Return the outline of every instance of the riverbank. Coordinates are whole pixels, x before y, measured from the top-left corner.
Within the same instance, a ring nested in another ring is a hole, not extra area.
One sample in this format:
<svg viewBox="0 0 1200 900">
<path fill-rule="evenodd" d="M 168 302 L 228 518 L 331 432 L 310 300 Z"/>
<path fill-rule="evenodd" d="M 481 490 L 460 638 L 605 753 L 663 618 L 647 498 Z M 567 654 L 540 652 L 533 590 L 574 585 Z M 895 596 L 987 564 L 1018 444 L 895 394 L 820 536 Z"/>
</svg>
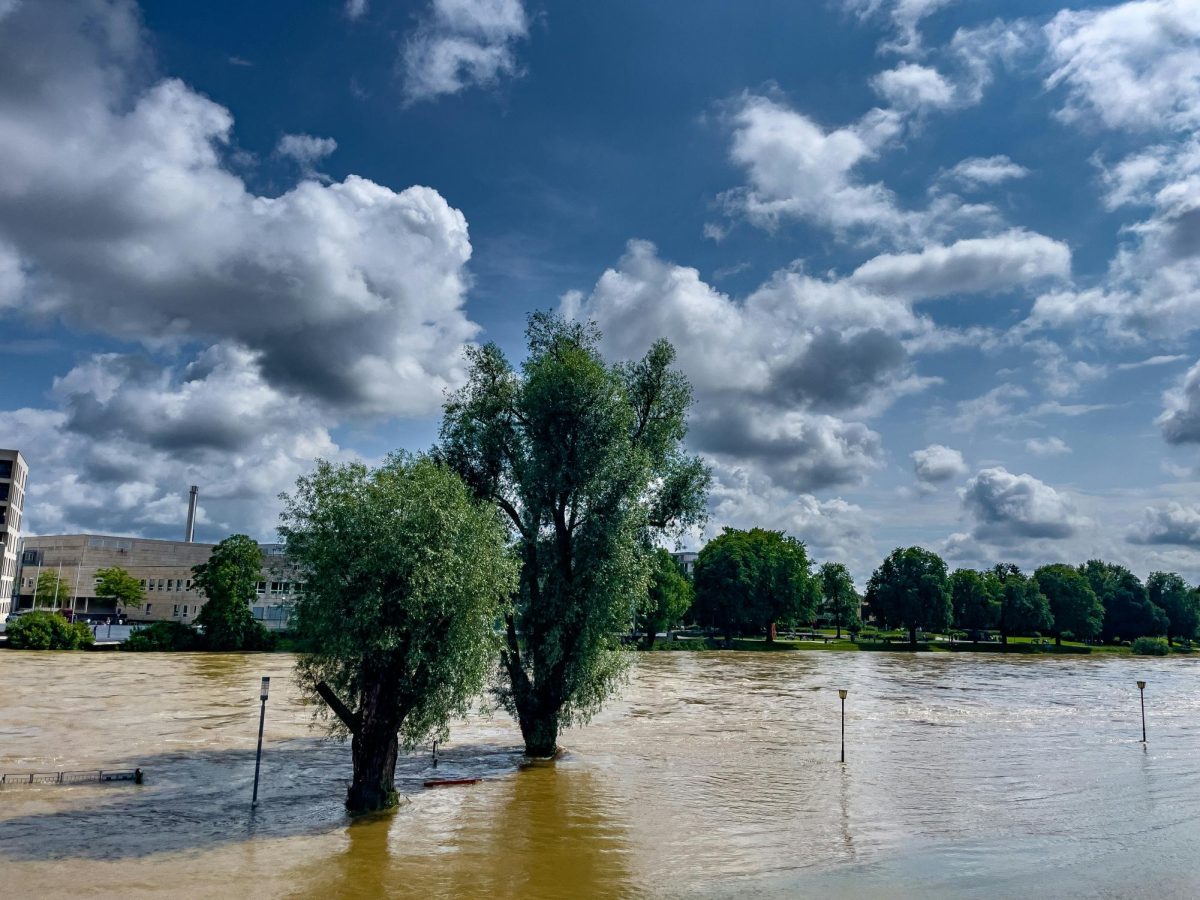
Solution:
<svg viewBox="0 0 1200 900">
<path fill-rule="evenodd" d="M 777 639 L 771 643 L 762 638 L 734 638 L 727 647 L 721 639 L 711 638 L 680 637 L 674 640 L 657 639 L 652 650 L 656 652 L 701 652 L 734 651 L 768 652 L 821 651 L 856 652 L 889 652 L 914 653 L 912 645 L 905 641 L 848 640 L 835 638 L 811 640 Z M 1099 655 L 1112 656 L 1134 656 L 1131 646 L 1093 645 L 1064 641 L 1061 646 L 1031 638 L 1011 637 L 1008 643 L 934 640 L 918 642 L 915 653 L 1029 654 L 1064 656 Z M 1171 648 L 1171 656 L 1199 655 L 1189 648 L 1178 646 Z"/>
</svg>

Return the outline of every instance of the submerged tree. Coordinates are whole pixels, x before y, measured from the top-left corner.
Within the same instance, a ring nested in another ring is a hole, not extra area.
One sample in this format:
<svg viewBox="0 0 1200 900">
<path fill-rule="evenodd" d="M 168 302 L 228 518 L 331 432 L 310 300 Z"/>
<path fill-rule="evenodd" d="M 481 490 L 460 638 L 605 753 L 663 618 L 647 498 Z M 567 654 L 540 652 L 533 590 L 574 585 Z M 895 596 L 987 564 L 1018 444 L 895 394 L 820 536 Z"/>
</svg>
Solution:
<svg viewBox="0 0 1200 900">
<path fill-rule="evenodd" d="M 818 576 L 824 601 L 824 613 L 836 626 L 836 637 L 841 638 L 841 629 L 846 625 L 852 632 L 860 626 L 859 606 L 860 599 L 848 570 L 844 564 L 826 561 L 819 569 Z"/>
<path fill-rule="evenodd" d="M 660 548 L 655 550 L 650 574 L 647 601 L 639 617 L 639 626 L 644 635 L 644 649 L 652 650 L 657 632 L 677 624 L 691 606 L 693 593 L 691 584 L 672 555 L 667 550 Z"/>
<path fill-rule="evenodd" d="M 250 605 L 255 597 L 263 566 L 262 550 L 254 540 L 244 534 L 235 534 L 219 542 L 206 562 L 193 567 L 193 586 L 207 598 L 194 622 L 203 629 L 203 644 L 207 649 L 231 651 L 261 649 L 270 644 L 270 639 L 263 625 L 254 619 Z"/>
<path fill-rule="evenodd" d="M 654 538 L 675 533 L 701 519 L 709 476 L 699 459 L 686 455 L 681 447 L 692 392 L 684 377 L 673 369 L 674 350 L 661 340 L 638 363 L 608 366 L 599 354 L 599 332 L 592 326 L 541 313 L 531 316 L 527 330 L 528 355 L 518 375 L 493 343 L 471 351 L 468 383 L 446 403 L 439 454 L 481 496 L 496 504 L 506 517 L 521 560 L 521 584 L 511 612 L 506 618 L 499 699 L 517 719 L 530 756 L 554 755 L 560 728 L 588 719 L 610 695 L 625 667 L 618 636 L 627 629 L 645 592 Z"/>
<path fill-rule="evenodd" d="M 1068 632 L 1079 640 L 1089 640 L 1100 634 L 1103 625 L 1104 607 L 1086 579 L 1073 566 L 1062 564 L 1054 564 L 1039 567 L 1032 577 L 1047 600 L 1052 617 L 1056 646 L 1061 646 L 1063 632 Z"/>
<path fill-rule="evenodd" d="M 382 468 L 371 471 L 359 464 L 334 466 L 322 460 L 313 474 L 299 479 L 294 494 L 283 498 L 282 528 L 289 556 L 307 576 L 307 586 L 295 609 L 300 635 L 310 649 L 297 664 L 301 687 L 325 700 L 338 718 L 331 723 L 335 733 L 352 735 L 353 776 L 346 807 L 355 812 L 388 808 L 398 802 L 393 779 L 399 750 L 445 734 L 449 718 L 464 714 L 492 671 L 498 644 L 494 626 L 507 612 L 508 600 L 517 586 L 518 564 L 507 548 L 505 529 L 493 506 L 477 501 L 459 477 L 426 457 L 392 456 Z"/>
<path fill-rule="evenodd" d="M 810 570 L 811 564 L 803 543 L 780 532 L 756 528 L 745 531 L 727 527 L 719 536 L 708 542 L 698 555 L 695 571 L 698 615 L 705 624 L 721 628 L 729 637 L 733 631 L 750 629 L 765 632 L 768 641 L 773 641 L 775 624 L 810 620 L 817 610 L 820 586 Z"/>
<path fill-rule="evenodd" d="M 868 584 L 867 603 L 872 614 L 891 627 L 901 626 L 908 629 L 911 647 L 916 648 L 918 629 L 940 629 L 950 626 L 952 610 L 952 599 L 944 561 L 935 553 L 919 547 L 895 549 L 873 573 Z"/>
</svg>

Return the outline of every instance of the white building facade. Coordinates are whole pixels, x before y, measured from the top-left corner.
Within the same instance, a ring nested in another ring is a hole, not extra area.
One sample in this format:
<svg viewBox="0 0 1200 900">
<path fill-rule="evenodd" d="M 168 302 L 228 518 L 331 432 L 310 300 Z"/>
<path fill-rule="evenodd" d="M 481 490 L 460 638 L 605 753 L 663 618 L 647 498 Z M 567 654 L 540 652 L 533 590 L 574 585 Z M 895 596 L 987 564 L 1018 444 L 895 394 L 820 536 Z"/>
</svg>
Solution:
<svg viewBox="0 0 1200 900">
<path fill-rule="evenodd" d="M 4 622 L 13 608 L 19 567 L 19 545 L 23 503 L 29 467 L 18 450 L 0 449 L 0 622 Z"/>
</svg>

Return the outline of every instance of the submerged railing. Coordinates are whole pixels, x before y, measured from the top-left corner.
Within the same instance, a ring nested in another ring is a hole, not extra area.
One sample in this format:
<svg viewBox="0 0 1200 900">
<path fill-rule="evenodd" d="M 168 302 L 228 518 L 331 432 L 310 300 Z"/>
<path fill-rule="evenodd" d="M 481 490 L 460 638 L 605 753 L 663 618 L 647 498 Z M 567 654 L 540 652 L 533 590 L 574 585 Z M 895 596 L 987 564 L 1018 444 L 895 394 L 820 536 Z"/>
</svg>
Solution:
<svg viewBox="0 0 1200 900">
<path fill-rule="evenodd" d="M 43 772 L 0 773 L 0 787 L 27 785 L 52 785 L 121 782 L 143 783 L 144 772 L 139 768 L 131 770 L 90 770 Z"/>
</svg>

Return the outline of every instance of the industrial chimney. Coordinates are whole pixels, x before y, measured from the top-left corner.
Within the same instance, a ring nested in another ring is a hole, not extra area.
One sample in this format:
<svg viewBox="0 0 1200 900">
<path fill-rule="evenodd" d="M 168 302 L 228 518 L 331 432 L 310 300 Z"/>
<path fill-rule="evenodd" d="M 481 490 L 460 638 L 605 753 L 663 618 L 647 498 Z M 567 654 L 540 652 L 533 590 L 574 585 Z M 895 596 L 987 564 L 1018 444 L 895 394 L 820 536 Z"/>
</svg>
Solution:
<svg viewBox="0 0 1200 900">
<path fill-rule="evenodd" d="M 190 543 L 194 541 L 194 530 L 196 513 L 198 498 L 198 486 L 192 485 L 190 489 L 189 505 L 188 512 L 186 530 L 186 542 Z"/>
</svg>

